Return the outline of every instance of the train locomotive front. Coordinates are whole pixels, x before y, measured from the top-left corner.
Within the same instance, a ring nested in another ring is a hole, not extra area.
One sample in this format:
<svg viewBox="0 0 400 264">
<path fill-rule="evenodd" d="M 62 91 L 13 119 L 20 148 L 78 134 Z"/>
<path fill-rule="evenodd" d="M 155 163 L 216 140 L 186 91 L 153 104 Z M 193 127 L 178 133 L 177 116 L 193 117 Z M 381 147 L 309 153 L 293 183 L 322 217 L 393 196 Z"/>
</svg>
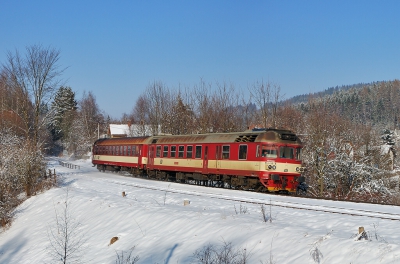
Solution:
<svg viewBox="0 0 400 264">
<path fill-rule="evenodd" d="M 270 191 L 279 191 L 296 192 L 299 185 L 305 182 L 305 177 L 301 175 L 305 169 L 302 165 L 301 156 L 302 145 L 300 140 L 293 132 L 286 130 L 267 130 L 266 132 L 259 135 L 259 143 L 257 153 L 261 158 L 262 162 L 260 165 L 259 179 L 262 185 L 266 187 Z"/>
</svg>

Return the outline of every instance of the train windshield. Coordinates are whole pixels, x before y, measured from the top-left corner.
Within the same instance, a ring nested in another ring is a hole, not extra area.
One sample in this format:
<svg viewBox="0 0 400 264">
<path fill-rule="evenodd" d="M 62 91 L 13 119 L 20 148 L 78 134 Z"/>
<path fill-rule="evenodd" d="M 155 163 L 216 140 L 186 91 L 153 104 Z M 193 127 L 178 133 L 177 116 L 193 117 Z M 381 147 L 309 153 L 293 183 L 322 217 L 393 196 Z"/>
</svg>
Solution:
<svg viewBox="0 0 400 264">
<path fill-rule="evenodd" d="M 290 159 L 294 159 L 294 148 L 292 147 L 283 146 L 281 147 L 280 148 L 279 153 L 279 157 L 282 158 Z"/>
<path fill-rule="evenodd" d="M 266 145 L 262 145 L 261 154 L 262 157 L 273 158 L 277 158 L 277 149 L 275 147 Z"/>
</svg>

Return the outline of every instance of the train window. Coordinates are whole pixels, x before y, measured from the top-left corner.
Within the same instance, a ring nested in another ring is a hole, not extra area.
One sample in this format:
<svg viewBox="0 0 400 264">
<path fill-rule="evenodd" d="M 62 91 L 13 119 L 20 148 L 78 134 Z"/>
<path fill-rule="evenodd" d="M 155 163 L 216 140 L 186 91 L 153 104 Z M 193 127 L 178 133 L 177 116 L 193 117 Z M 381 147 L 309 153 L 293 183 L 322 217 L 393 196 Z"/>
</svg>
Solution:
<svg viewBox="0 0 400 264">
<path fill-rule="evenodd" d="M 244 160 L 247 159 L 247 145 L 240 145 L 239 148 L 239 158 L 240 160 Z"/>
<path fill-rule="evenodd" d="M 131 146 L 127 146 L 127 156 L 131 156 Z"/>
<path fill-rule="evenodd" d="M 156 157 L 161 157 L 161 146 L 157 146 L 156 149 Z"/>
<path fill-rule="evenodd" d="M 202 146 L 196 146 L 196 149 L 195 158 L 201 158 L 202 152 Z"/>
<path fill-rule="evenodd" d="M 163 157 L 168 157 L 168 146 L 163 146 Z"/>
<path fill-rule="evenodd" d="M 127 146 L 122 147 L 124 148 L 124 154 L 122 155 L 126 156 L 127 154 Z"/>
<path fill-rule="evenodd" d="M 176 146 L 171 146 L 171 154 L 170 152 L 171 157 L 175 157 L 176 155 Z"/>
<path fill-rule="evenodd" d="M 193 146 L 187 146 L 187 149 L 186 158 L 190 158 L 190 160 L 193 156 L 192 155 L 193 150 Z"/>
<path fill-rule="evenodd" d="M 222 149 L 222 159 L 229 159 L 230 146 L 223 146 Z"/>
<path fill-rule="evenodd" d="M 296 151 L 296 158 L 297 160 L 301 160 L 301 148 L 297 148 Z"/>
<path fill-rule="evenodd" d="M 269 146 L 263 145 L 262 148 L 262 157 L 273 158 L 277 158 L 277 149 L 275 147 L 271 146 Z"/>
<path fill-rule="evenodd" d="M 293 159 L 294 157 L 294 148 L 290 147 L 280 147 L 279 152 L 280 159 L 281 158 Z"/>
<path fill-rule="evenodd" d="M 179 158 L 183 158 L 184 156 L 184 146 L 179 146 L 178 149 L 178 156 Z"/>
<path fill-rule="evenodd" d="M 136 156 L 137 146 L 132 146 L 131 153 L 132 156 Z"/>
</svg>

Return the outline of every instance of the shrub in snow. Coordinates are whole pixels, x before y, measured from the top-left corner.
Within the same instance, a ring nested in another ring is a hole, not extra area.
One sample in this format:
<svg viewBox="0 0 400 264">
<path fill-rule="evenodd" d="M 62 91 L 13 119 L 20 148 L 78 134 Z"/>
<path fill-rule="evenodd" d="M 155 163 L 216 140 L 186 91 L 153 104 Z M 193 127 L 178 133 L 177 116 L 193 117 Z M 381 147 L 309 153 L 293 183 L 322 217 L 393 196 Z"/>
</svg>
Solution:
<svg viewBox="0 0 400 264">
<path fill-rule="evenodd" d="M 236 205 L 234 205 L 234 207 L 236 215 L 241 214 L 247 214 L 248 212 L 248 211 L 247 207 L 241 204 L 240 203 L 239 211 L 236 207 Z"/>
<path fill-rule="evenodd" d="M 25 197 L 19 195 L 24 192 L 28 197 L 52 185 L 54 182 L 46 178 L 46 166 L 43 154 L 38 148 L 30 143 L 30 141 L 18 136 L 13 133 L 11 129 L 6 127 L 1 127 L 0 132 L 0 140 L 1 144 L 0 151 L 0 220 L 1 226 L 5 226 L 9 224 L 13 216 L 13 210 Z"/>
<path fill-rule="evenodd" d="M 116 251 L 116 255 L 117 255 L 115 263 L 118 264 L 134 264 L 138 262 L 139 260 L 140 259 L 138 255 L 134 256 L 133 253 L 135 247 L 133 247 L 128 251 Z"/>
<path fill-rule="evenodd" d="M 270 200 L 270 204 L 268 209 L 263 205 L 261 205 L 261 213 L 262 221 L 265 222 L 272 222 L 272 204 Z"/>
<path fill-rule="evenodd" d="M 237 248 L 233 247 L 232 243 L 230 242 L 223 241 L 223 244 L 219 246 L 209 244 L 200 249 L 196 250 L 193 255 L 193 259 L 194 263 L 205 264 L 244 264 L 249 263 L 250 258 L 250 254 L 247 252 L 246 248 Z"/>
</svg>

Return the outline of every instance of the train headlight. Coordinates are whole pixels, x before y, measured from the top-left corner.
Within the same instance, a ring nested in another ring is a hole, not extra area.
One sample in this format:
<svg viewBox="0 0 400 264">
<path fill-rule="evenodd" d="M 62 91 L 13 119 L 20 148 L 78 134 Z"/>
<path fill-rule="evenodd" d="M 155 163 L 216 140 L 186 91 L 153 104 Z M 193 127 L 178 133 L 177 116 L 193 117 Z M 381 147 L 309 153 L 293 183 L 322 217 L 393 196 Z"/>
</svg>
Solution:
<svg viewBox="0 0 400 264">
<path fill-rule="evenodd" d="M 299 172 L 300 170 L 300 168 L 298 167 L 296 167 L 296 172 Z"/>
<path fill-rule="evenodd" d="M 275 170 L 276 168 L 276 167 L 275 163 L 271 162 L 266 162 L 266 164 L 265 168 L 269 170 Z"/>
</svg>

